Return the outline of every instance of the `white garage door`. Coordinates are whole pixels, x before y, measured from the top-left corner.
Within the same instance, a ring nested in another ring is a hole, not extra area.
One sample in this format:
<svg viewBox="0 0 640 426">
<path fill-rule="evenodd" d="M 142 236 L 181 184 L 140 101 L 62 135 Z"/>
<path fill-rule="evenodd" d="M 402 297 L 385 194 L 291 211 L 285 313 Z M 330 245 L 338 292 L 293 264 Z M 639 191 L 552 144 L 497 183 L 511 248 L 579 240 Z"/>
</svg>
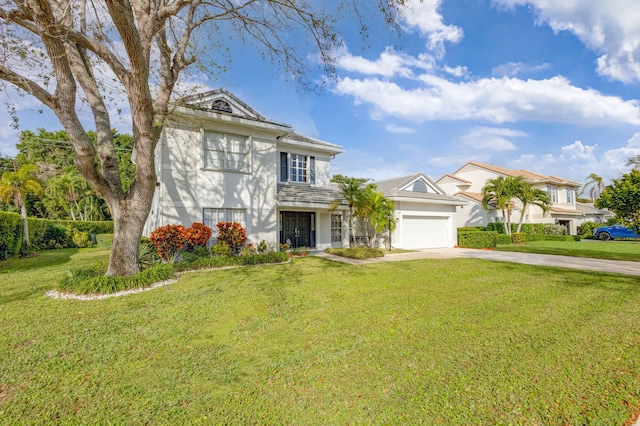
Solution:
<svg viewBox="0 0 640 426">
<path fill-rule="evenodd" d="M 402 216 L 403 248 L 408 249 L 431 248 L 440 248 L 449 246 L 448 229 L 448 217 L 443 217 Z"/>
</svg>

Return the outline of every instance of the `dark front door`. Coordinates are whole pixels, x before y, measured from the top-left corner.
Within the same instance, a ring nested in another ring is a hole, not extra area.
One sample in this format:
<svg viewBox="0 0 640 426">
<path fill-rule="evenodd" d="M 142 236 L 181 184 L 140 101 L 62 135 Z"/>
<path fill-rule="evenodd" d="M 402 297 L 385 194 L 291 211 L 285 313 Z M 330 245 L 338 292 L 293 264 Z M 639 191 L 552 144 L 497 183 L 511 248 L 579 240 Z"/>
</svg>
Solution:
<svg viewBox="0 0 640 426">
<path fill-rule="evenodd" d="M 289 244 L 292 248 L 305 247 L 315 247 L 315 216 L 313 213 L 303 212 L 281 212 L 281 218 L 282 228 L 280 238 L 280 244 Z"/>
</svg>

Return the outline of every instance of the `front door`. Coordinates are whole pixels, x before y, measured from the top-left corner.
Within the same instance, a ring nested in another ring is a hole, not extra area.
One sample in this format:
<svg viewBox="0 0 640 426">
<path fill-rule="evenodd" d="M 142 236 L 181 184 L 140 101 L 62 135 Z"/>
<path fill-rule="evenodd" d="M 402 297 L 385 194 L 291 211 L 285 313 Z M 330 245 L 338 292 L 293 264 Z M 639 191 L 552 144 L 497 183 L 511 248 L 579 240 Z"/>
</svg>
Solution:
<svg viewBox="0 0 640 426">
<path fill-rule="evenodd" d="M 291 248 L 305 247 L 315 247 L 315 214 L 307 212 L 281 212 L 281 222 L 282 226 L 280 236 L 280 244 L 289 244 Z"/>
</svg>

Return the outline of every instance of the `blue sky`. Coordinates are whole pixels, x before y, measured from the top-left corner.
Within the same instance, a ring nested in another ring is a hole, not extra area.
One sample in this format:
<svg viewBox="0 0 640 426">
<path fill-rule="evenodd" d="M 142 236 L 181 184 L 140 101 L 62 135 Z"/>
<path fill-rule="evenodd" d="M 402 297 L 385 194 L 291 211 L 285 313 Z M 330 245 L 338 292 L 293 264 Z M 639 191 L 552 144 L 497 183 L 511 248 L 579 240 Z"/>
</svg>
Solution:
<svg viewBox="0 0 640 426">
<path fill-rule="evenodd" d="M 346 21 L 340 23 L 345 46 L 337 52 L 337 78 L 321 92 L 302 92 L 273 66 L 264 62 L 250 47 L 233 46 L 229 72 L 219 76 L 195 75 L 190 79 L 210 88 L 226 88 L 269 119 L 290 124 L 300 133 L 344 146 L 345 152 L 333 160 L 333 173 L 378 179 L 423 171 L 435 180 L 473 160 L 516 169 L 521 168 L 583 182 L 590 173 L 597 173 L 609 181 L 629 169 L 623 165 L 628 158 L 640 154 L 640 9 L 634 0 L 578 0 L 568 1 L 530 0 L 408 0 L 411 10 L 398 19 L 403 35 L 396 39 L 381 23 L 371 22 L 369 45 L 364 49 L 353 25 Z M 22 129 L 60 128 L 55 118 L 38 112 L 38 103 L 16 96 Z M 16 132 L 4 124 L 0 133 L 0 155 L 15 155 Z M 122 132 L 129 132 L 126 119 L 114 123 Z M 9 121 L 7 114 L 0 114 L 0 123 Z M 309 51 L 306 59 L 312 64 L 314 55 Z"/>
</svg>

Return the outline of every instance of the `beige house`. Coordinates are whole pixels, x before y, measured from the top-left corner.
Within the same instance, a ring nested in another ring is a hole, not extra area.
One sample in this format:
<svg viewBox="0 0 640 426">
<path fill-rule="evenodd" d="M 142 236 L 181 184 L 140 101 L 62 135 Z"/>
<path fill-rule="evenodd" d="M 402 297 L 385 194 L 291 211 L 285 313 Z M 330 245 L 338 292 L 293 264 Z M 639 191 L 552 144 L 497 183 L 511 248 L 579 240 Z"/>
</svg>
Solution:
<svg viewBox="0 0 640 426">
<path fill-rule="evenodd" d="M 578 209 L 576 201 L 576 191 L 581 187 L 580 183 L 554 176 L 549 176 L 525 170 L 513 170 L 477 162 L 469 162 L 451 174 L 447 174 L 435 182 L 448 194 L 470 203 L 458 209 L 457 218 L 458 227 L 469 226 L 482 226 L 492 222 L 500 222 L 504 221 L 500 210 L 484 210 L 482 206 L 482 189 L 488 180 L 500 177 L 521 176 L 534 187 L 548 192 L 552 203 L 549 211 L 545 214 L 539 207 L 530 205 L 522 212 L 520 202 L 515 202 L 517 208 L 512 217 L 512 223 L 518 223 L 522 214 L 524 217 L 523 223 L 547 223 L 565 226 L 568 234 L 575 235 L 580 224 L 584 222 L 584 212 Z"/>
</svg>

